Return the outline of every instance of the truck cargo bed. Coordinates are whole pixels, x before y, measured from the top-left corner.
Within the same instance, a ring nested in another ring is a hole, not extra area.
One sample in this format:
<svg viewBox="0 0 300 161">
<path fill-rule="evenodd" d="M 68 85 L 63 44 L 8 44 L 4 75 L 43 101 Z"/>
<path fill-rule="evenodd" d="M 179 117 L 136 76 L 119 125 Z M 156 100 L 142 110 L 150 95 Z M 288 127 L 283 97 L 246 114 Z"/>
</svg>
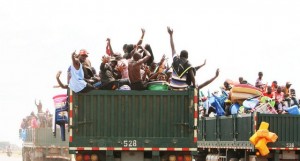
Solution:
<svg viewBox="0 0 300 161">
<path fill-rule="evenodd" d="M 74 94 L 70 96 L 71 100 L 70 107 L 71 111 L 70 124 L 71 131 L 70 136 L 70 149 L 76 150 L 76 147 L 92 147 L 96 149 L 102 148 L 106 150 L 113 147 L 130 148 L 143 148 L 144 151 L 147 148 L 190 148 L 188 147 L 196 148 L 196 143 L 194 140 L 194 108 L 193 104 L 194 96 L 194 90 L 182 91 L 112 91 L 97 90 L 84 94 Z"/>
<path fill-rule="evenodd" d="M 26 131 L 26 137 L 25 137 L 23 142 L 23 146 L 28 147 L 34 146 L 35 147 L 68 147 L 68 140 L 64 141 L 61 140 L 60 133 L 60 128 L 57 128 L 57 133 L 55 138 L 53 135 L 52 128 L 36 128 L 34 129 L 25 129 Z M 66 132 L 66 136 L 68 136 L 68 132 Z"/>
<path fill-rule="evenodd" d="M 199 128 L 198 137 L 198 144 L 197 144 L 199 148 L 217 148 L 240 149 L 254 149 L 254 145 L 250 144 L 249 139 L 259 127 L 260 123 L 263 121 L 269 123 L 269 131 L 277 134 L 278 138 L 276 142 L 267 144 L 269 148 L 274 150 L 278 149 L 295 150 L 300 150 L 300 116 L 292 115 L 288 115 L 266 114 L 255 113 L 242 116 L 238 116 L 234 115 L 226 117 L 226 116 L 210 118 L 201 118 L 199 123 L 198 130 Z"/>
</svg>

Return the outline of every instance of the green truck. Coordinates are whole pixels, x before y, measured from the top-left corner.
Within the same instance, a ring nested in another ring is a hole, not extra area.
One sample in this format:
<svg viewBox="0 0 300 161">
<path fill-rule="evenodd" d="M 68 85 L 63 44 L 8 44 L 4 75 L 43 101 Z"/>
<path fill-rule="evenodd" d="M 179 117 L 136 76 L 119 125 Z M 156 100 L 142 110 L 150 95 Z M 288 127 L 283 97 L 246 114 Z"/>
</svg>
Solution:
<svg viewBox="0 0 300 161">
<path fill-rule="evenodd" d="M 68 140 L 64 141 L 61 140 L 60 136 L 54 137 L 53 135 L 52 128 L 50 127 L 46 127 L 44 128 L 34 128 L 20 129 L 20 134 L 22 137 L 23 142 L 22 149 L 22 155 L 23 161 L 49 161 L 53 160 L 58 161 L 62 161 L 71 160 L 70 153 L 69 155 L 68 148 Z M 60 135 L 60 130 L 58 127 L 57 131 Z"/>
<path fill-rule="evenodd" d="M 299 160 L 300 146 L 300 115 L 280 115 L 253 113 L 240 116 L 236 115 L 210 118 L 208 117 L 199 117 L 198 106 L 198 97 L 197 90 L 190 89 L 186 91 L 117 91 L 97 90 L 82 94 L 76 94 L 72 92 L 69 95 L 69 150 L 70 154 L 74 154 L 76 161 L 90 160 L 95 161 L 153 161 L 175 160 L 179 161 L 184 160 L 189 161 L 193 159 L 198 160 L 221 161 L 238 160 L 283 160 L 288 159 Z M 257 131 L 259 126 L 262 121 L 269 123 L 269 131 L 277 134 L 278 138 L 276 142 L 267 144 L 270 154 L 264 157 L 256 156 L 257 149 L 249 142 L 249 138 Z"/>
<path fill-rule="evenodd" d="M 234 115 L 226 117 L 226 116 L 207 118 L 200 118 L 198 126 L 198 141 L 197 145 L 199 149 L 199 155 L 201 155 L 203 160 L 228 160 L 232 159 L 251 160 L 270 160 L 274 161 L 285 160 L 299 160 L 300 150 L 300 115 L 287 115 L 251 113 L 253 114 L 249 114 L 240 116 Z M 256 156 L 257 149 L 250 143 L 249 139 L 258 129 L 262 121 L 269 123 L 269 131 L 277 134 L 278 138 L 276 142 L 266 144 L 270 152 L 266 157 Z"/>
<path fill-rule="evenodd" d="M 191 161 L 193 155 L 197 154 L 197 122 L 198 124 L 197 90 L 193 89 L 183 91 L 152 91 L 148 90 L 142 91 L 97 90 L 82 94 L 76 94 L 70 91 L 69 100 L 70 104 L 69 113 L 69 149 L 71 154 L 75 154 L 75 160 L 80 161 L 84 160 L 117 161 L 141 161 L 182 160 Z"/>
</svg>

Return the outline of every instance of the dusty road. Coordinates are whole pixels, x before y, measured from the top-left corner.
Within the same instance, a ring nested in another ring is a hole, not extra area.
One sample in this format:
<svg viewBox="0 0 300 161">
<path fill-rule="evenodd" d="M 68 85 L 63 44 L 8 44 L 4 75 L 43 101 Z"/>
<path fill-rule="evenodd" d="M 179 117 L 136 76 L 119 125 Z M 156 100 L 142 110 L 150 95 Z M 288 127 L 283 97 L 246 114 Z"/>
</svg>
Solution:
<svg viewBox="0 0 300 161">
<path fill-rule="evenodd" d="M 10 157 L 9 157 L 4 153 L 0 153 L 0 161 L 22 161 L 22 156 L 19 154 L 14 154 Z"/>
</svg>

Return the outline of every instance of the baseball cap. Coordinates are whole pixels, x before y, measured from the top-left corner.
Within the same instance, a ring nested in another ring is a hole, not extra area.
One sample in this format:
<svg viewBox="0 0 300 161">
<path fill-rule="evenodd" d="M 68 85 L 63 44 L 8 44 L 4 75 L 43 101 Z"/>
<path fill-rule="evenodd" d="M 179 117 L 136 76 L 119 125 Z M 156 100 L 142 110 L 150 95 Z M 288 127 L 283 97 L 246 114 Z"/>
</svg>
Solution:
<svg viewBox="0 0 300 161">
<path fill-rule="evenodd" d="M 88 57 L 88 53 L 86 49 L 81 49 L 79 53 L 79 55 L 84 55 Z"/>
</svg>

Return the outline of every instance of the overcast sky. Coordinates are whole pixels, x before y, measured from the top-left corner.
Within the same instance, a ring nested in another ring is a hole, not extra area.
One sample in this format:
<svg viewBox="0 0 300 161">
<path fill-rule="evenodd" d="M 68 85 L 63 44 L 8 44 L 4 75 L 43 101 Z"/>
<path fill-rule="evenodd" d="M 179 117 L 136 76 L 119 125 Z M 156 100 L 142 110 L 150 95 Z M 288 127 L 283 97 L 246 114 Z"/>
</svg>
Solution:
<svg viewBox="0 0 300 161">
<path fill-rule="evenodd" d="M 65 93 L 66 91 L 52 88 L 56 83 L 55 75 L 58 70 L 64 71 L 60 79 L 66 83 L 66 71 L 71 62 L 71 54 L 74 50 L 87 49 L 93 66 L 99 71 L 101 56 L 105 54 L 106 37 L 110 37 L 114 51 L 121 51 L 124 43 L 136 43 L 141 35 L 141 28 L 145 28 L 146 32 L 144 42 L 151 44 L 156 61 L 164 54 L 171 58 L 171 51 L 167 26 L 174 28 L 174 37 L 175 47 L 178 53 L 184 49 L 188 50 L 190 59 L 193 65 L 201 65 L 206 58 L 207 64 L 197 72 L 197 82 L 201 83 L 214 76 L 216 69 L 220 67 L 220 75 L 207 89 L 214 90 L 221 86 L 225 79 L 237 80 L 239 76 L 243 76 L 248 82 L 254 84 L 259 70 L 264 73 L 263 81 L 269 84 L 276 79 L 281 86 L 287 81 L 291 81 L 296 92 L 300 91 L 298 71 L 300 44 L 300 0 L 245 0 L 176 1 L 172 0 L 156 1 L 132 0 L 83 1 L 73 0 L 8 0 L 0 0 L 0 39 L 1 57 L 0 102 L 0 125 L 1 129 L 0 141 L 7 140 L 19 144 L 18 129 L 22 119 L 32 111 L 37 112 L 34 103 L 35 99 L 42 101 L 44 109 L 54 110 L 52 97 L 57 94 Z"/>
</svg>

